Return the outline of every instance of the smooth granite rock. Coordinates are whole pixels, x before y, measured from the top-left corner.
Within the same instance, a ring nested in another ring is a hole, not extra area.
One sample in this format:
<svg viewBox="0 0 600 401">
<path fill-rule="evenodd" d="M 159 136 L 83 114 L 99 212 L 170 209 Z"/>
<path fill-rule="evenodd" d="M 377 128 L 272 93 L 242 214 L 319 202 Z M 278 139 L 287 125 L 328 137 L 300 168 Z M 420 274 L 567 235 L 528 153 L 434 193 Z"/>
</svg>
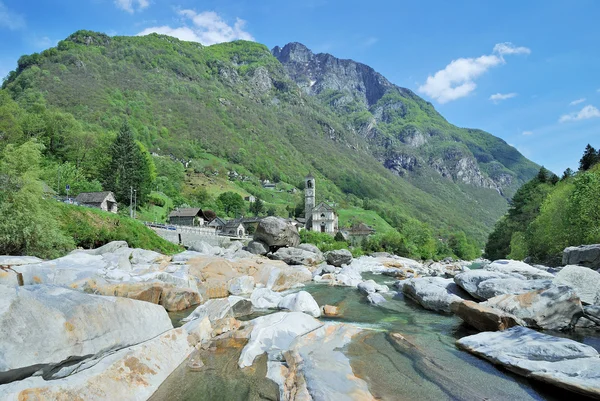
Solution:
<svg viewBox="0 0 600 401">
<path fill-rule="evenodd" d="M 279 312 L 272 314 L 259 317 L 249 322 L 252 327 L 249 341 L 243 349 L 238 362 L 240 368 L 248 367 L 252 365 L 256 357 L 266 352 L 271 360 L 277 359 L 281 358 L 281 353 L 288 350 L 293 341 L 298 337 L 320 327 L 322 323 L 307 314 L 300 312 Z"/>
<path fill-rule="evenodd" d="M 308 314 L 314 317 L 321 317 L 321 311 L 319 306 L 310 293 L 303 291 L 299 292 L 295 293 L 284 296 L 278 304 L 278 308 L 295 312 L 303 312 Z"/>
<path fill-rule="evenodd" d="M 566 285 L 572 288 L 583 303 L 590 304 L 600 304 L 600 273 L 589 268 L 580 266 L 568 265 L 561 269 L 556 275 L 554 280 L 554 284 L 559 285 Z"/>
<path fill-rule="evenodd" d="M 461 348 L 501 366 L 517 374 L 561 387 L 571 391 L 595 398 L 600 398 L 600 357 L 597 351 L 590 346 L 568 339 L 556 337 L 540 333 L 533 330 L 517 326 L 504 331 L 496 332 L 484 332 L 459 339 L 456 344 Z"/>
<path fill-rule="evenodd" d="M 228 290 L 231 295 L 235 295 L 250 294 L 253 290 L 255 286 L 255 282 L 253 277 L 249 276 L 239 276 L 241 277 L 236 277 L 229 280 L 228 285 Z"/>
<path fill-rule="evenodd" d="M 520 261 L 510 260 L 496 260 L 483 268 L 486 270 L 509 274 L 518 274 L 528 279 L 553 279 L 554 275 L 546 271 L 534 267 Z"/>
<path fill-rule="evenodd" d="M 251 314 L 253 310 L 252 308 L 252 304 L 249 300 L 236 296 L 229 296 L 228 298 L 212 299 L 199 306 L 187 317 L 181 320 L 187 322 L 208 317 L 211 324 L 212 324 L 223 318 L 231 317 L 235 318 Z"/>
<path fill-rule="evenodd" d="M 540 329 L 560 330 L 570 328 L 576 320 L 583 312 L 582 306 L 580 300 L 570 287 L 564 286 L 558 286 L 517 295 L 501 295 L 490 299 L 482 304 L 483 305 L 497 309 L 513 315 L 524 322 L 528 327 Z"/>
<path fill-rule="evenodd" d="M 253 238 L 256 241 L 260 241 L 270 247 L 297 247 L 300 243 L 300 238 L 297 230 L 295 226 L 281 218 L 270 216 L 263 219 L 259 222 Z"/>
<path fill-rule="evenodd" d="M 284 261 L 286 263 L 290 265 L 306 265 L 313 266 L 318 264 L 322 262 L 323 258 L 321 254 L 314 253 L 303 249 L 297 248 L 281 248 L 269 256 L 271 259 Z"/>
<path fill-rule="evenodd" d="M 340 249 L 342 250 L 337 250 L 326 252 L 324 255 L 328 264 L 338 267 L 340 267 L 343 265 L 349 265 L 353 259 L 352 255 L 349 250 L 344 249 Z"/>
<path fill-rule="evenodd" d="M 471 301 L 464 301 L 459 303 L 454 303 L 451 308 L 453 313 L 471 326 L 481 331 L 501 331 L 514 326 L 519 325 L 519 319 L 512 315 L 497 309 L 492 308 L 488 306 Z"/>
<path fill-rule="evenodd" d="M 90 295 L 64 288 L 42 285 L 12 288 L 0 286 L 0 377 L 0 384 L 23 378 L 41 370 L 46 377 L 60 377 L 64 372 L 56 372 L 67 359 L 73 362 L 95 359 L 113 351 L 148 340 L 172 328 L 171 322 L 164 308 L 150 303 L 123 298 Z"/>
<path fill-rule="evenodd" d="M 283 364 L 274 362 L 269 365 L 269 377 L 281 377 L 274 381 L 280 385 L 280 400 L 334 400 L 338 401 L 353 400 L 375 400 L 365 381 L 354 375 L 349 359 L 342 351 L 355 335 L 361 332 L 360 328 L 345 324 L 329 323 L 317 329 L 295 339 L 290 346 L 290 350 L 284 353 L 286 369 L 282 369 Z"/>
<path fill-rule="evenodd" d="M 259 309 L 277 309 L 279 304 L 283 297 L 280 293 L 271 290 L 267 288 L 258 288 L 253 291 L 250 298 L 254 308 Z"/>
<path fill-rule="evenodd" d="M 451 312 L 451 305 L 456 302 L 460 302 L 464 299 L 456 294 L 460 292 L 459 288 L 452 279 L 446 279 L 439 277 L 426 277 L 424 278 L 415 278 L 402 281 L 402 290 L 404 294 L 417 302 L 426 309 L 444 312 Z"/>
</svg>

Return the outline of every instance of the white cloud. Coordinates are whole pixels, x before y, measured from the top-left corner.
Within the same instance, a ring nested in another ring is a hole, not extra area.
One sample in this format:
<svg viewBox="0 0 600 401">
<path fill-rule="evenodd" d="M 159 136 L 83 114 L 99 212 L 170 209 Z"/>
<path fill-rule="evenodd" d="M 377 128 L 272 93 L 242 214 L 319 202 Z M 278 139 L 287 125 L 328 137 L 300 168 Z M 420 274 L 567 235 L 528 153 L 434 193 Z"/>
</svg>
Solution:
<svg viewBox="0 0 600 401">
<path fill-rule="evenodd" d="M 127 12 L 132 13 L 136 11 L 141 11 L 149 6 L 149 0 L 114 0 L 115 5 L 119 8 Z"/>
<path fill-rule="evenodd" d="M 25 21 L 22 16 L 11 11 L 0 1 L 0 28 L 7 28 L 10 30 L 15 30 L 25 27 Z"/>
<path fill-rule="evenodd" d="M 517 93 L 509 93 L 505 94 L 499 93 L 497 93 L 490 96 L 489 99 L 495 103 L 497 103 L 503 100 L 504 100 L 516 97 L 517 95 Z"/>
<path fill-rule="evenodd" d="M 216 12 L 208 11 L 197 13 L 192 10 L 182 10 L 178 12 L 184 19 L 191 21 L 191 26 L 185 26 L 174 28 L 167 26 L 162 26 L 146 28 L 137 35 L 141 36 L 153 33 L 158 33 L 176 37 L 182 40 L 199 42 L 205 45 L 210 45 L 223 42 L 227 42 L 240 39 L 245 40 L 254 40 L 251 34 L 244 30 L 246 21 L 237 18 L 233 26 L 227 24 Z"/>
<path fill-rule="evenodd" d="M 494 46 L 493 52 L 500 55 L 500 56 L 504 55 L 513 54 L 530 54 L 531 50 L 526 47 L 518 47 L 514 46 L 511 42 L 506 42 L 500 43 Z"/>
<path fill-rule="evenodd" d="M 522 135 L 527 136 L 533 135 L 533 132 L 531 131 L 523 131 Z"/>
<path fill-rule="evenodd" d="M 600 117 L 600 111 L 595 107 L 591 105 L 584 106 L 579 112 L 575 112 L 568 114 L 566 114 L 560 117 L 559 122 L 563 122 L 576 121 Z"/>
<path fill-rule="evenodd" d="M 377 37 L 373 37 L 371 36 L 362 41 L 362 46 L 365 47 L 370 47 L 376 44 L 379 40 Z"/>
<path fill-rule="evenodd" d="M 581 98 L 576 100 L 575 100 L 569 103 L 570 106 L 574 106 L 578 104 L 582 103 L 587 99 L 585 98 Z"/>
<path fill-rule="evenodd" d="M 423 93 L 435 99 L 440 103 L 446 103 L 466 96 L 475 90 L 477 86 L 475 80 L 486 72 L 491 68 L 505 63 L 503 56 L 511 54 L 526 54 L 530 53 L 530 49 L 523 47 L 516 47 L 509 42 L 498 44 L 494 46 L 493 54 L 485 55 L 475 58 L 461 58 L 454 60 L 443 69 L 428 77 L 425 84 L 421 85 L 418 90 Z"/>
</svg>

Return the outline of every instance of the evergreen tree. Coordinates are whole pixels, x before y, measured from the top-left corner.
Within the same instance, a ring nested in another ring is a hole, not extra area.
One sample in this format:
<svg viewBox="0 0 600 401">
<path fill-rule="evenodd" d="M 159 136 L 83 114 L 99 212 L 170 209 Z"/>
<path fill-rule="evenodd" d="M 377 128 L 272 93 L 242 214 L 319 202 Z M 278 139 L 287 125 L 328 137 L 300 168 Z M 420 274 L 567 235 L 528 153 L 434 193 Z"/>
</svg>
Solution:
<svg viewBox="0 0 600 401">
<path fill-rule="evenodd" d="M 150 191 L 151 186 L 155 169 L 152 161 L 148 153 L 135 141 L 133 133 L 128 123 L 124 123 L 121 128 L 110 150 L 111 158 L 106 170 L 104 187 L 109 190 L 113 191 L 118 202 L 127 204 L 130 202 L 131 190 L 135 190 L 137 193 L 138 204 L 143 204 Z"/>
<path fill-rule="evenodd" d="M 544 183 L 547 182 L 549 177 L 550 173 L 546 168 L 542 166 L 539 171 L 537 175 L 537 178 L 540 183 Z"/>
<path fill-rule="evenodd" d="M 250 206 L 250 212 L 251 212 L 256 216 L 264 212 L 265 206 L 264 208 L 264 203 L 260 200 L 262 199 L 257 198 Z"/>
<path fill-rule="evenodd" d="M 586 171 L 590 169 L 594 165 L 600 161 L 600 157 L 598 152 L 589 144 L 585 148 L 584 154 L 580 160 L 580 164 L 579 171 Z"/>
<path fill-rule="evenodd" d="M 574 174 L 573 170 L 569 168 L 567 168 L 564 172 L 562 177 L 561 180 L 565 180 L 573 176 Z"/>
</svg>

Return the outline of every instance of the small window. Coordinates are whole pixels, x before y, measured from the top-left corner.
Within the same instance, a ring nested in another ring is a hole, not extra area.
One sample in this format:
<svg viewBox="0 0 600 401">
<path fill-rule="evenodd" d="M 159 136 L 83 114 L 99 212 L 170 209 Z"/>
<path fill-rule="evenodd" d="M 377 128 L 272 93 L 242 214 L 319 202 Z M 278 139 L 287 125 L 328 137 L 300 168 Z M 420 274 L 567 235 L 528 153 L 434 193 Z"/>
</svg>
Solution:
<svg viewBox="0 0 600 401">
<path fill-rule="evenodd" d="M 320 217 L 323 218 L 325 218 L 325 214 L 322 213 Z"/>
</svg>

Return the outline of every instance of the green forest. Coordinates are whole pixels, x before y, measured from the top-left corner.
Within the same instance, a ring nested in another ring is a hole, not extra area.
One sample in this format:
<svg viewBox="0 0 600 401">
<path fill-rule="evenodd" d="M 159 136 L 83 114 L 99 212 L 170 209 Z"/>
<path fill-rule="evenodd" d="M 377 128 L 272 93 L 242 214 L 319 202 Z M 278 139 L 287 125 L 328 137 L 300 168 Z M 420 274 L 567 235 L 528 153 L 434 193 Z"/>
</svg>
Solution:
<svg viewBox="0 0 600 401">
<path fill-rule="evenodd" d="M 579 163 L 579 170 L 575 172 L 568 168 L 560 178 L 543 168 L 539 171 L 538 175 L 519 189 L 513 198 L 511 206 L 507 214 L 499 220 L 489 237 L 485 250 L 486 257 L 493 259 L 507 258 L 521 260 L 529 257 L 534 262 L 553 265 L 561 264 L 563 250 L 567 247 L 600 242 L 600 154 L 595 148 L 588 144 Z"/>
<path fill-rule="evenodd" d="M 356 133 L 352 126 L 362 122 L 354 108 L 346 113 L 323 105 L 327 100 L 304 95 L 264 45 L 241 41 L 207 46 L 154 34 L 143 37 L 112 37 L 91 31 L 78 31 L 55 47 L 19 59 L 17 68 L 5 78 L 0 95 L 1 178 L 9 189 L 0 195 L 0 253 L 54 256 L 79 246 L 97 246 L 114 239 L 126 239 L 133 245 L 172 253 L 176 248 L 161 241 L 138 222 L 127 219 L 131 188 L 136 188 L 138 220 L 163 221 L 174 207 L 196 206 L 211 209 L 226 218 L 247 215 L 301 216 L 303 179 L 311 171 L 318 179 L 318 199 L 336 204 L 344 226 L 363 221 L 360 216 L 367 216 L 385 229 L 363 244 L 363 251 L 388 251 L 420 259 L 439 259 L 450 255 L 469 260 L 479 256 L 490 228 L 506 209 L 506 200 L 494 190 L 458 184 L 427 173 L 412 182 L 386 169 L 376 156 L 383 151 Z M 537 167 L 499 139 L 482 131 L 460 129 L 449 124 L 427 103 L 414 94 L 389 94 L 379 102 L 406 102 L 409 114 L 394 116 L 380 130 L 387 136 L 401 135 L 410 126 L 439 132 L 440 141 L 431 144 L 427 152 L 473 153 L 485 172 L 509 174 L 515 187 L 529 178 Z M 112 190 L 120 203 L 120 216 L 110 216 L 56 202 L 55 198 L 65 196 L 68 183 L 71 198 L 81 192 Z M 260 199 L 260 204 L 250 204 L 242 199 L 249 194 Z M 276 183 L 275 192 L 263 188 L 263 179 Z"/>
</svg>

